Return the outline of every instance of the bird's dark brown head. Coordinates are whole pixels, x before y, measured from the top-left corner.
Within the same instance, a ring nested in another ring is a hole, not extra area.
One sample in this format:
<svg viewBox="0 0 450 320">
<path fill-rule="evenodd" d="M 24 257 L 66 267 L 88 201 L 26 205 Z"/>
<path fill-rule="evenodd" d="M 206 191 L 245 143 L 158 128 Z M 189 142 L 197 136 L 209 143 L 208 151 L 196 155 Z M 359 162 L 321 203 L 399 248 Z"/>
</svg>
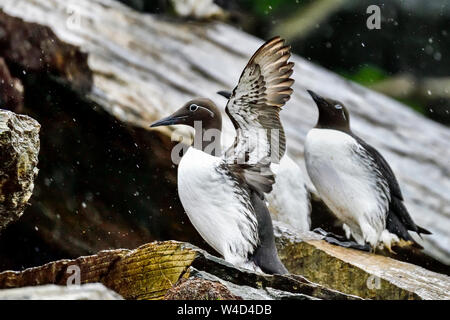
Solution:
<svg viewBox="0 0 450 320">
<path fill-rule="evenodd" d="M 318 121 L 316 127 L 319 128 L 333 129 L 342 131 L 347 132 L 351 132 L 350 127 L 350 122 L 348 110 L 346 108 L 341 102 L 328 98 L 322 97 L 310 90 L 307 90 L 318 107 L 319 115 Z"/>
<path fill-rule="evenodd" d="M 174 125 L 180 125 L 178 124 L 187 125 L 193 127 L 196 121 L 200 121 L 202 126 L 203 130 L 212 129 L 216 129 L 221 130 L 222 123 L 220 110 L 216 106 L 210 99 L 202 98 L 197 98 L 188 102 L 179 109 L 176 112 L 169 116 L 153 123 L 151 127 Z"/>
<path fill-rule="evenodd" d="M 193 145 L 196 148 L 215 156 L 219 156 L 221 153 L 221 140 L 222 118 L 220 111 L 216 106 L 213 101 L 205 98 L 197 98 L 188 102 L 171 115 L 153 123 L 151 127 L 174 125 L 185 125 L 193 127 L 195 129 Z"/>
</svg>

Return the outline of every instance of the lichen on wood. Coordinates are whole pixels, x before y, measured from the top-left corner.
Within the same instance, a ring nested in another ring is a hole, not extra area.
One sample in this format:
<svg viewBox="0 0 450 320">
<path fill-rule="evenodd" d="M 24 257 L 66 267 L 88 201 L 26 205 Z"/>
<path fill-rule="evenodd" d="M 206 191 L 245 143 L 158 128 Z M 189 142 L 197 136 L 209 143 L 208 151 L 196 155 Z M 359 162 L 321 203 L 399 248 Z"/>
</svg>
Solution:
<svg viewBox="0 0 450 320">
<path fill-rule="evenodd" d="M 184 291 L 186 298 L 202 299 L 207 297 L 193 295 L 189 284 L 203 289 L 207 292 L 215 292 L 211 297 L 258 299 L 339 299 L 350 300 L 363 298 L 378 299 L 449 299 L 450 278 L 401 262 L 383 256 L 369 255 L 362 255 L 354 250 L 332 246 L 321 240 L 303 240 L 283 239 L 284 247 L 280 247 L 280 255 L 293 275 L 268 275 L 238 268 L 187 243 L 172 241 L 148 243 L 134 250 L 122 249 L 102 251 L 95 255 L 82 257 L 72 260 L 59 260 L 42 266 L 19 271 L 5 271 L 0 274 L 0 289 L 49 284 L 67 285 L 72 282 L 74 266 L 78 267 L 81 283 L 101 283 L 127 299 L 163 299 L 164 297 L 181 298 Z M 375 258 L 376 267 L 364 262 Z M 366 279 L 374 277 L 374 288 Z M 377 279 L 381 281 L 377 288 Z"/>
<path fill-rule="evenodd" d="M 415 265 L 390 258 L 382 255 L 364 252 L 358 250 L 345 248 L 327 243 L 311 232 L 305 232 L 301 235 L 289 234 L 289 231 L 280 226 L 276 226 L 278 249 L 280 257 L 290 272 L 303 275 L 310 280 L 345 293 L 353 294 L 368 299 L 391 299 L 395 300 L 410 299 L 441 299 L 445 300 L 450 299 L 450 276 L 430 271 Z"/>
<path fill-rule="evenodd" d="M 60 260 L 38 267 L 27 269 L 21 272 L 7 271 L 0 273 L 0 289 L 51 284 L 65 285 L 71 282 L 74 269 L 78 269 L 81 283 L 92 283 L 99 282 L 116 292 L 126 299 L 163 299 L 169 289 L 176 285 L 181 278 L 199 278 L 192 274 L 193 270 L 200 270 L 216 277 L 222 278 L 238 286 L 258 288 L 270 288 L 275 291 L 282 292 L 332 299 L 354 299 L 354 297 L 334 291 L 313 283 L 299 276 L 283 276 L 258 274 L 251 271 L 236 268 L 223 260 L 213 256 L 189 244 L 172 241 L 150 243 L 133 250 L 122 249 L 103 251 L 96 255 L 83 257 L 72 260 Z"/>
<path fill-rule="evenodd" d="M 162 299 L 167 291 L 178 281 L 180 276 L 192 262 L 197 253 L 191 249 L 182 248 L 181 243 L 173 241 L 149 243 L 134 250 L 121 249 L 101 251 L 96 255 L 80 257 L 73 260 L 60 260 L 38 267 L 27 269 L 21 272 L 7 271 L 0 273 L 0 288 L 11 288 L 49 284 L 66 285 L 73 274 L 73 269 L 67 269 L 71 266 L 79 267 L 80 283 L 87 283 L 100 282 L 127 299 Z"/>
</svg>

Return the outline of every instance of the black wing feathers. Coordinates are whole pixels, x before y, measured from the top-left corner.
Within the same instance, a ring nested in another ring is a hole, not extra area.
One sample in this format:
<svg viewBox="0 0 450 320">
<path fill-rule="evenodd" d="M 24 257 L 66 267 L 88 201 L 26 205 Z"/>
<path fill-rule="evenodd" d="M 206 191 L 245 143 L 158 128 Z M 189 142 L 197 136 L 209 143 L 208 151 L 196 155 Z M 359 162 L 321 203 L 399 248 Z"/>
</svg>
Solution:
<svg viewBox="0 0 450 320">
<path fill-rule="evenodd" d="M 261 46 L 251 58 L 241 74 L 238 85 L 233 90 L 226 107 L 226 112 L 231 120 L 236 131 L 236 138 L 233 145 L 225 153 L 224 157 L 231 170 L 238 175 L 259 195 L 271 191 L 274 180 L 273 174 L 270 170 L 270 163 L 278 163 L 285 152 L 286 141 L 284 131 L 280 120 L 279 113 L 284 104 L 289 100 L 293 91 L 291 87 L 294 82 L 290 77 L 293 72 L 293 63 L 288 61 L 290 57 L 290 47 L 285 45 L 284 40 L 279 37 L 275 37 Z"/>
<path fill-rule="evenodd" d="M 228 164 L 228 167 L 233 175 L 241 181 L 246 183 L 250 189 L 254 191 L 261 199 L 264 199 L 264 193 L 270 193 L 272 190 L 272 186 L 275 182 L 275 177 L 270 168 L 264 165 L 258 164 L 254 165 L 238 164 Z"/>
<path fill-rule="evenodd" d="M 381 154 L 376 149 L 369 145 L 363 140 L 355 135 L 351 135 L 364 147 L 374 160 L 376 165 L 384 178 L 388 183 L 391 197 L 389 205 L 389 211 L 386 223 L 386 226 L 388 230 L 404 239 L 413 241 L 407 230 L 413 231 L 419 234 L 432 234 L 429 231 L 416 225 L 407 210 L 403 202 L 403 197 L 397 180 L 392 170 L 387 162 Z"/>
</svg>

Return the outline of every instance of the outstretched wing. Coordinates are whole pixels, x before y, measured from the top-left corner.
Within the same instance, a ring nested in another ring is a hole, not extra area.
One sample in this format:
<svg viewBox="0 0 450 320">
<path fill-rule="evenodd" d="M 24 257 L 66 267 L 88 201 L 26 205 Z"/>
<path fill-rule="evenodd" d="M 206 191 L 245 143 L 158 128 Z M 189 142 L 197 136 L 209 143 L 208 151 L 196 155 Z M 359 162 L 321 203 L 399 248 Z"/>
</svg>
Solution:
<svg viewBox="0 0 450 320">
<path fill-rule="evenodd" d="M 234 89 L 226 107 L 226 111 L 231 120 L 237 132 L 235 141 L 225 154 L 227 162 L 254 164 L 263 164 L 278 163 L 285 152 L 285 134 L 279 116 L 280 109 L 289 99 L 293 91 L 291 87 L 294 82 L 290 77 L 293 71 L 293 63 L 288 61 L 290 57 L 290 47 L 286 46 L 280 37 L 275 37 L 267 42 L 257 50 L 250 60 L 242 73 L 238 84 Z"/>
</svg>

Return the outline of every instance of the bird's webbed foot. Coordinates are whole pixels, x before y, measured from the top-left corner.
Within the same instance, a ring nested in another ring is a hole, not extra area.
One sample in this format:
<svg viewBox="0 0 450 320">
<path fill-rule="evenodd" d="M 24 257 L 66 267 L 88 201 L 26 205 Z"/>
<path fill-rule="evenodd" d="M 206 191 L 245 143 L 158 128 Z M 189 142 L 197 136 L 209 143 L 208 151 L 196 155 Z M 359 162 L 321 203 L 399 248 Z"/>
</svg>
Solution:
<svg viewBox="0 0 450 320">
<path fill-rule="evenodd" d="M 317 228 L 313 230 L 313 231 L 323 236 L 323 240 L 324 240 L 329 243 L 332 244 L 347 248 L 351 248 L 363 251 L 370 252 L 372 251 L 371 245 L 367 244 L 361 245 L 354 241 L 350 240 L 349 241 L 346 237 L 334 234 L 335 233 L 328 232 L 320 228 Z"/>
<path fill-rule="evenodd" d="M 331 237 L 336 239 L 340 241 L 348 241 L 348 239 L 344 236 L 338 235 L 331 232 L 325 231 L 324 229 L 320 228 L 316 228 L 312 231 L 319 234 L 325 237 Z"/>
</svg>

